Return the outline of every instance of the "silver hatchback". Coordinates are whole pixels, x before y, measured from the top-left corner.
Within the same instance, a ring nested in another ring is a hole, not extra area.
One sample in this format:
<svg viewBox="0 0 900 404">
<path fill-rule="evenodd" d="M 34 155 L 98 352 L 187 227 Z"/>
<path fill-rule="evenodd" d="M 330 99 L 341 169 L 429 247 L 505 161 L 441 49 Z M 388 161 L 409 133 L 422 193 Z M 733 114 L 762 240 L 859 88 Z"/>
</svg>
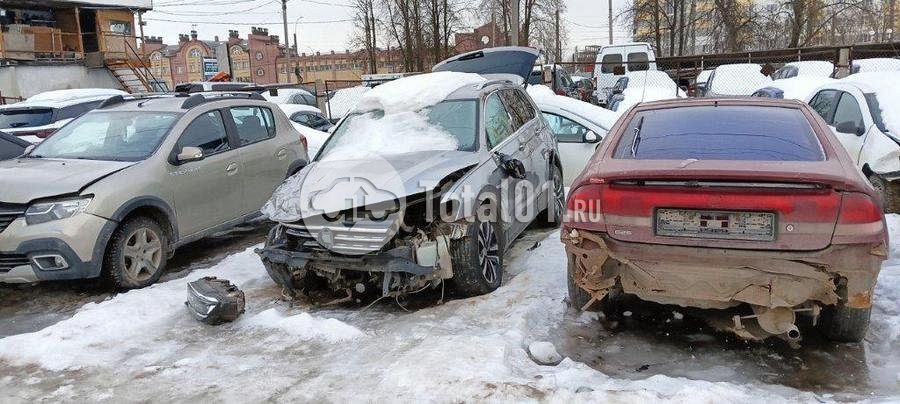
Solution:
<svg viewBox="0 0 900 404">
<path fill-rule="evenodd" d="M 208 93 L 185 96 L 112 97 L 97 109 L 73 121 L 21 158 L 0 162 L 0 283 L 108 277 L 119 288 L 140 288 L 158 281 L 176 247 L 258 217 L 260 208 L 284 178 L 300 170 L 309 161 L 304 140 L 279 109 L 255 93 Z"/>
</svg>

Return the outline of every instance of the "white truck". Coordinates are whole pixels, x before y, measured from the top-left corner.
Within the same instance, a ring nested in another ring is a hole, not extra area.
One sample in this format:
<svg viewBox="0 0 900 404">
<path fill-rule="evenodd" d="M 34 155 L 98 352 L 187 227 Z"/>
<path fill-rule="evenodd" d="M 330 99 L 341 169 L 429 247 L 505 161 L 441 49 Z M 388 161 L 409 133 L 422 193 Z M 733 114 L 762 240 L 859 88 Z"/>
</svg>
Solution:
<svg viewBox="0 0 900 404">
<path fill-rule="evenodd" d="M 657 70 L 655 53 L 650 43 L 626 43 L 602 46 L 597 55 L 594 74 L 597 99 L 603 107 L 614 84 L 628 72 L 652 70 Z"/>
</svg>

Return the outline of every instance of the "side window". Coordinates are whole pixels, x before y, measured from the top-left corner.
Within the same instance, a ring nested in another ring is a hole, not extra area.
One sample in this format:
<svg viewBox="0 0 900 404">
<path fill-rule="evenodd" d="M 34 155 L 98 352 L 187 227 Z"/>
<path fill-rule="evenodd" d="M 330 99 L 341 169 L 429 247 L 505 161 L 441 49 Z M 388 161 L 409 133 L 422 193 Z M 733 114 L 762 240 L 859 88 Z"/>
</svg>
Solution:
<svg viewBox="0 0 900 404">
<path fill-rule="evenodd" d="M 58 111 L 55 120 L 71 119 L 76 118 L 98 107 L 103 101 L 92 101 L 85 103 L 77 104 L 62 108 Z"/>
<path fill-rule="evenodd" d="M 846 93 L 842 93 L 834 113 L 833 124 L 837 125 L 841 123 L 850 121 L 856 123 L 857 127 L 861 128 L 865 126 L 863 116 L 859 104 L 853 95 Z"/>
<path fill-rule="evenodd" d="M 833 110 L 838 92 L 835 90 L 823 90 L 816 94 L 810 101 L 810 105 L 828 124 L 832 124 L 831 113 Z"/>
<path fill-rule="evenodd" d="M 623 59 L 621 54 L 608 54 L 603 56 L 602 61 L 601 69 L 601 73 L 614 74 L 615 68 L 621 66 Z"/>
<path fill-rule="evenodd" d="M 304 112 L 300 112 L 293 115 L 292 115 L 291 119 L 292 121 L 300 124 L 307 125 L 310 123 L 310 115 Z"/>
<path fill-rule="evenodd" d="M 499 144 L 513 133 L 512 124 L 512 119 L 501 100 L 498 92 L 494 92 L 485 100 L 485 127 L 488 144 L 492 148 Z"/>
<path fill-rule="evenodd" d="M 308 114 L 309 124 L 315 127 L 325 125 L 329 123 L 323 116 L 316 114 Z"/>
<path fill-rule="evenodd" d="M 196 118 L 184 131 L 178 143 L 178 151 L 185 147 L 197 147 L 203 150 L 204 156 L 208 156 L 223 152 L 230 149 L 222 116 L 218 109 L 207 113 Z"/>
<path fill-rule="evenodd" d="M 542 114 L 549 124 L 550 129 L 554 134 L 559 142 L 566 143 L 583 143 L 585 134 L 589 131 L 589 129 L 567 118 L 555 114 L 543 112 Z"/>
<path fill-rule="evenodd" d="M 507 90 L 501 90 L 500 95 L 511 114 L 513 119 L 513 131 L 517 130 L 524 125 L 532 120 L 535 116 L 535 112 L 532 107 L 531 104 L 520 91 L 512 89 Z"/>
<path fill-rule="evenodd" d="M 315 107 L 317 104 L 315 97 L 309 94 L 301 94 L 301 102 L 299 103 Z"/>
<path fill-rule="evenodd" d="M 244 146 L 272 138 L 275 134 L 274 119 L 271 110 L 263 107 L 249 106 L 243 107 L 231 107 L 230 110 L 241 146 Z"/>
<path fill-rule="evenodd" d="M 645 71 L 649 69 L 649 58 L 647 52 L 634 52 L 627 55 L 628 67 L 628 71 Z"/>
</svg>

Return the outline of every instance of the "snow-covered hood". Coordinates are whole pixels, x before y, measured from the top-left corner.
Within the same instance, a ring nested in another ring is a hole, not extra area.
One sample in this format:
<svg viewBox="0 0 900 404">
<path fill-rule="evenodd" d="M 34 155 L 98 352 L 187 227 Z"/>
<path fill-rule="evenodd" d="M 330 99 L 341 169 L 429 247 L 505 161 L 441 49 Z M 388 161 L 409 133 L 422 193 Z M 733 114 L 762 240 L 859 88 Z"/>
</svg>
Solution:
<svg viewBox="0 0 900 404">
<path fill-rule="evenodd" d="M 261 210 L 271 220 L 282 222 L 294 222 L 311 217 L 358 207 L 375 205 L 418 194 L 434 189 L 442 179 L 457 171 L 478 164 L 479 160 L 477 153 L 461 151 L 422 151 L 411 153 L 351 160 L 329 160 L 313 162 L 283 183 Z"/>
<path fill-rule="evenodd" d="M 0 202 L 23 204 L 39 199 L 63 195 L 76 194 L 92 183 L 111 174 L 131 166 L 134 162 L 30 158 L 21 158 L 12 160 L 0 161 L 0 187 L 3 191 L 0 195 Z"/>
</svg>

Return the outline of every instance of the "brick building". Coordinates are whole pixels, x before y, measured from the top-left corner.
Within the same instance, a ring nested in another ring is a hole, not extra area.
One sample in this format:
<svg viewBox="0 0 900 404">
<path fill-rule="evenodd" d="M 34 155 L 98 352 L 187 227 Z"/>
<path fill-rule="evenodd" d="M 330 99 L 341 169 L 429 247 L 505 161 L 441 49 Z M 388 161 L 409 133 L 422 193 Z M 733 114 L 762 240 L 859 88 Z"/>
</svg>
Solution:
<svg viewBox="0 0 900 404">
<path fill-rule="evenodd" d="M 496 26 L 494 23 L 490 22 L 479 27 L 474 28 L 473 32 L 469 33 L 456 33 L 454 37 L 456 53 L 463 53 L 486 48 L 500 46 L 507 46 L 509 42 L 508 37 L 503 31 L 502 27 Z"/>
</svg>

